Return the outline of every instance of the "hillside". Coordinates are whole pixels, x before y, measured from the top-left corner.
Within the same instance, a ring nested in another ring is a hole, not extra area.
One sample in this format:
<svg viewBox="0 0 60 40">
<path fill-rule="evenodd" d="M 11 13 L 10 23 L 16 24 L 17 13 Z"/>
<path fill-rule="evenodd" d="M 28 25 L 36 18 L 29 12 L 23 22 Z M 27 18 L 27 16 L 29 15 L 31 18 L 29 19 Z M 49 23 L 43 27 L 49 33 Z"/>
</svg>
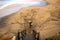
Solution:
<svg viewBox="0 0 60 40">
<path fill-rule="evenodd" d="M 36 31 L 40 33 L 41 40 L 44 40 L 45 38 L 47 38 L 47 37 L 51 37 L 51 36 L 58 35 L 58 34 L 60 31 L 59 31 L 60 30 L 60 6 L 56 6 L 56 5 L 47 5 L 47 6 L 42 6 L 41 8 L 40 6 L 36 6 L 36 7 L 35 6 L 31 6 L 31 7 L 25 7 L 25 8 L 23 8 L 15 13 L 15 14 L 11 14 L 11 15 L 1 18 L 1 20 L 0 20 L 0 35 L 5 34 L 7 35 L 7 34 L 13 33 L 11 34 L 12 35 L 12 34 L 15 35 L 17 31 L 19 30 L 20 32 L 26 28 L 28 31 L 29 29 L 27 29 L 27 28 L 29 28 L 29 24 L 28 23 L 29 23 L 29 21 L 31 21 L 32 20 L 33 26 L 32 26 L 32 29 L 34 29 Z M 3 38 L 0 39 L 3 39 L 4 38 L 4 36 L 0 36 L 0 37 L 3 37 Z M 7 38 L 8 36 L 5 36 Z M 26 23 L 24 24 L 24 23 Z M 8 33 L 6 34 L 6 33 Z"/>
</svg>

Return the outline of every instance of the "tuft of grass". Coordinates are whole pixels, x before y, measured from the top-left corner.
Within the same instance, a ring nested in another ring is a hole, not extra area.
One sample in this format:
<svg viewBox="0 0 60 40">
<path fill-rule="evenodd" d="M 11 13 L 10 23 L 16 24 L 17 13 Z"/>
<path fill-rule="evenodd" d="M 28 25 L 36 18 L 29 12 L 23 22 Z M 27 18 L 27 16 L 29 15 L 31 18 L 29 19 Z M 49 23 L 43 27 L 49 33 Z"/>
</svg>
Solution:
<svg viewBox="0 0 60 40">
<path fill-rule="evenodd" d="M 53 37 L 47 38 L 47 40 L 60 40 L 60 36 L 57 36 Z"/>
<path fill-rule="evenodd" d="M 60 36 L 52 36 L 54 37 L 50 37 L 45 40 L 60 40 Z"/>
</svg>

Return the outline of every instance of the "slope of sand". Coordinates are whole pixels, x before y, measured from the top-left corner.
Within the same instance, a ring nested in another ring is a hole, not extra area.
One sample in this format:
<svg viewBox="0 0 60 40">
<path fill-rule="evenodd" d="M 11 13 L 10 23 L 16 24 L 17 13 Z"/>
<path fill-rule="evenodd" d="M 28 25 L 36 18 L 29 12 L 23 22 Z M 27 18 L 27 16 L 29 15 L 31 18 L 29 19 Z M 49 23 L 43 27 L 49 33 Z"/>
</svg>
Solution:
<svg viewBox="0 0 60 40">
<path fill-rule="evenodd" d="M 0 22 L 0 34 L 4 33 L 2 34 L 7 33 L 7 34 L 10 33 L 16 33 L 18 30 L 21 31 L 25 29 L 26 26 L 26 28 L 29 27 L 28 23 L 32 18 L 33 24 L 32 29 L 33 29 L 40 33 L 41 40 L 43 40 L 48 37 L 53 36 L 58 34 L 59 31 L 60 33 L 59 29 L 60 31 L 60 10 L 59 6 L 53 5 L 46 5 L 48 6 L 38 7 L 39 6 L 33 7 L 29 7 L 23 8 L 14 14 L 8 16 L 1 19 Z M 4 37 L 5 36 L 0 36 L 0 37 Z M 25 27 L 24 25 L 25 22 Z M 25 20 L 24 21 L 24 19 L 25 19 Z M 27 30 L 28 30 L 28 29 L 27 28 Z M 7 38 L 7 37 L 6 36 L 6 38 Z"/>
</svg>

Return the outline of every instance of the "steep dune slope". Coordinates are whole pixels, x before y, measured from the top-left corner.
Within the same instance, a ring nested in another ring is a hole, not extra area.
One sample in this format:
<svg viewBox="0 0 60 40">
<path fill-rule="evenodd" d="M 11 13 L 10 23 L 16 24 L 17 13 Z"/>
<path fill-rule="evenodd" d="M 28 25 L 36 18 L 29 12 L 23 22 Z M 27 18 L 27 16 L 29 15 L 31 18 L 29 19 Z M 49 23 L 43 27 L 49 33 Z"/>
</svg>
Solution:
<svg viewBox="0 0 60 40">
<path fill-rule="evenodd" d="M 48 5 L 46 6 L 41 7 L 35 6 L 37 7 L 31 7 L 33 6 L 29 7 L 23 8 L 14 14 L 13 14 L 1 19 L 0 22 L 0 28 L 1 26 L 0 30 L 0 34 L 4 33 L 2 34 L 7 33 L 14 33 L 18 31 L 18 30 L 21 31 L 25 29 L 26 26 L 26 28 L 30 26 L 28 24 L 31 19 L 33 24 L 32 29 L 33 29 L 40 33 L 41 40 L 43 40 L 48 37 L 53 36 L 58 34 L 59 31 L 60 33 L 59 29 L 60 31 L 60 7 L 55 5 Z M 25 26 L 24 24 L 25 22 Z M 29 30 L 28 28 L 27 30 Z M 2 20 L 3 20 L 3 21 L 2 22 Z"/>
</svg>

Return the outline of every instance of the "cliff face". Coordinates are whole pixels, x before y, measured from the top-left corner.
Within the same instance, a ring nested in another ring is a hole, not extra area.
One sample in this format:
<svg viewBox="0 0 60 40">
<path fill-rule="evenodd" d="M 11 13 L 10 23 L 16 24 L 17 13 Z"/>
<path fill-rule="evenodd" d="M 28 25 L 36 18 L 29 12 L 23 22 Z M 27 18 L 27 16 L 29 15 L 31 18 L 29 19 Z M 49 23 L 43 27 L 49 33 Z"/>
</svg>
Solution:
<svg viewBox="0 0 60 40">
<path fill-rule="evenodd" d="M 32 6 L 30 7 L 23 8 L 14 14 L 8 16 L 1 19 L 0 22 L 0 34 L 4 33 L 2 34 L 7 33 L 7 34 L 10 33 L 15 33 L 19 30 L 20 31 L 24 30 L 26 28 L 28 31 L 29 29 L 28 30 L 29 26 L 29 21 L 33 20 L 32 21 L 33 24 L 31 25 L 33 25 L 32 28 L 33 29 L 40 33 L 40 36 L 42 40 L 43 40 L 48 37 L 56 35 L 60 32 L 59 29 L 60 31 L 60 6 L 52 5 L 46 5 L 48 6 L 37 7 L 39 6 L 33 7 Z M 8 37 L 7 35 L 6 39 Z M 51 0 L 51 1 L 52 1 L 53 0 Z M 58 0 L 56 0 L 56 1 L 57 1 Z M 50 1 L 49 0 L 49 2 L 50 2 Z M 2 37 L 2 36 L 1 35 L 1 37 Z M 4 36 L 3 35 L 3 37 L 4 37 Z"/>
</svg>

